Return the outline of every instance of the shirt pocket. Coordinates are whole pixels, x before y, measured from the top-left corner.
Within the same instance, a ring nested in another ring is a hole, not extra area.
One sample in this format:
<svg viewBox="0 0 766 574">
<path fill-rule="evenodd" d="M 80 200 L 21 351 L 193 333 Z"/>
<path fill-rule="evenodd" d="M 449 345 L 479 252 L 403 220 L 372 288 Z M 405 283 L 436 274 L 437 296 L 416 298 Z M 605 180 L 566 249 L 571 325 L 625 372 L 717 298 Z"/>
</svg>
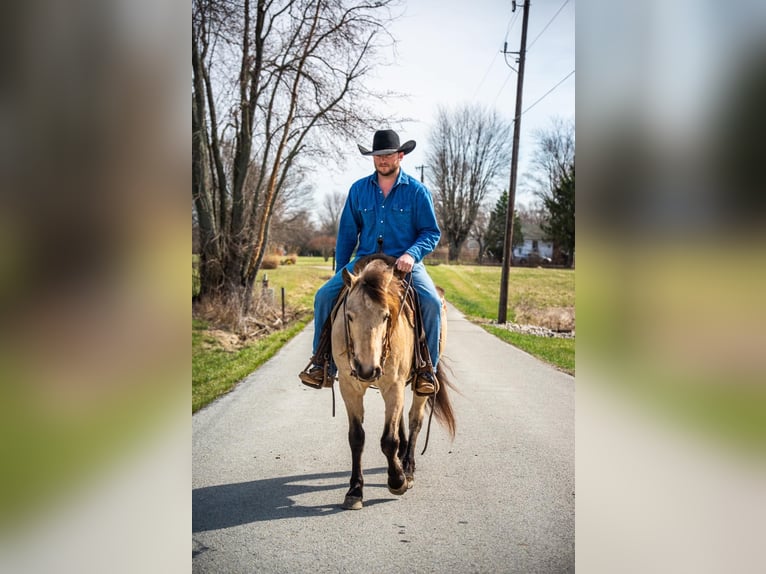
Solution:
<svg viewBox="0 0 766 574">
<path fill-rule="evenodd" d="M 361 206 L 359 211 L 362 221 L 365 226 L 370 226 L 374 225 L 376 215 L 374 206 L 366 206 L 368 207 Z"/>
<path fill-rule="evenodd" d="M 393 205 L 392 208 L 393 217 L 402 218 L 408 221 L 412 218 L 412 209 L 410 205 Z"/>
</svg>

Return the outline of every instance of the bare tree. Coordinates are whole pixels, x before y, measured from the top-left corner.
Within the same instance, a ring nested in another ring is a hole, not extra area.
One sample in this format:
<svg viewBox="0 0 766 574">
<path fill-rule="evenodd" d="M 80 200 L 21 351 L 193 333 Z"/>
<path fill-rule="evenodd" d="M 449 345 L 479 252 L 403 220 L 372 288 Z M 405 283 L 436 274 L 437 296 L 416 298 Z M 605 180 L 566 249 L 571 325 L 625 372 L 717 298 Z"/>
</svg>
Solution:
<svg viewBox="0 0 766 574">
<path fill-rule="evenodd" d="M 376 117 L 363 103 L 371 100 L 362 80 L 391 38 L 385 32 L 395 0 L 379 0 L 369 3 L 338 0 L 193 0 L 192 37 L 192 195 L 199 219 L 201 297 L 239 308 L 241 315 L 250 309 L 253 284 L 267 248 L 270 227 L 279 197 L 291 186 L 290 176 L 304 159 L 319 158 L 331 148 L 323 138 L 351 139 L 362 128 L 368 129 Z"/>
<path fill-rule="evenodd" d="M 473 225 L 470 230 L 469 237 L 475 240 L 478 245 L 477 261 L 479 265 L 483 264 L 487 246 L 486 237 L 488 229 L 490 217 L 490 212 L 485 205 L 481 205 L 478 211 Z"/>
<path fill-rule="evenodd" d="M 561 183 L 569 178 L 574 164 L 575 154 L 575 127 L 573 121 L 559 118 L 552 118 L 550 128 L 536 130 L 534 134 L 536 145 L 531 160 L 531 166 L 525 178 L 525 187 L 531 191 L 543 201 L 551 196 Z"/>
<path fill-rule="evenodd" d="M 440 226 L 448 245 L 448 258 L 453 261 L 457 259 L 464 242 L 468 237 L 482 203 L 499 178 L 507 174 L 510 160 L 511 142 L 511 124 L 501 119 L 496 112 L 476 106 L 466 105 L 452 113 L 442 107 L 438 112 L 436 124 L 430 135 L 430 149 L 427 155 L 427 162 L 431 168 L 435 207 Z"/>
<path fill-rule="evenodd" d="M 534 201 L 528 205 L 524 204 L 517 204 L 516 209 L 520 220 L 525 224 L 540 228 L 544 225 L 548 218 L 548 214 L 543 205 L 540 201 Z"/>
<path fill-rule="evenodd" d="M 319 233 L 312 221 L 311 213 L 308 210 L 303 209 L 299 210 L 292 210 L 286 213 L 277 213 L 272 221 L 271 244 L 282 246 L 287 253 L 306 254 L 308 250 L 311 240 Z"/>
<path fill-rule="evenodd" d="M 294 182 L 283 190 L 275 204 L 269 234 L 269 251 L 276 250 L 281 247 L 288 253 L 299 253 L 304 250 L 311 239 L 317 232 L 312 220 L 314 187 L 304 183 L 303 172 L 290 175 Z"/>
<path fill-rule="evenodd" d="M 319 215 L 319 221 L 322 233 L 330 236 L 334 238 L 337 236 L 340 217 L 345 204 L 347 194 L 339 191 L 336 191 L 324 196 L 321 209 Z"/>
</svg>

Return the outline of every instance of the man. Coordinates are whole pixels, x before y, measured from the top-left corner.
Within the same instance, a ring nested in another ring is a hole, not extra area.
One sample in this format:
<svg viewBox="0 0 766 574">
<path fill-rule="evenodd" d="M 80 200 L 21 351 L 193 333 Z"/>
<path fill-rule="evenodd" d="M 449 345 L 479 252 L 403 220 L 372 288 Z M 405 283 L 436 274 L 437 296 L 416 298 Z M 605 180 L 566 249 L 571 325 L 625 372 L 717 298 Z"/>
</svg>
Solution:
<svg viewBox="0 0 766 574">
<path fill-rule="evenodd" d="M 416 142 L 410 139 L 401 146 L 398 134 L 392 130 L 380 130 L 374 133 L 372 151 L 358 145 L 361 155 L 372 156 L 376 173 L 356 181 L 351 187 L 341 216 L 336 246 L 336 274 L 316 292 L 314 306 L 314 335 L 312 364 L 298 376 L 304 384 L 316 388 L 331 386 L 331 380 L 325 381 L 324 369 L 316 355 L 322 329 L 343 286 L 342 271 L 344 267 L 351 271 L 358 258 L 381 251 L 396 258 L 395 266 L 399 271 L 412 273 L 412 286 L 418 294 L 429 354 L 435 372 L 438 364 L 441 311 L 440 297 L 421 260 L 437 246 L 441 234 L 438 226 L 430 193 L 423 184 L 402 171 L 400 163 L 404 156 L 415 148 Z M 434 394 L 437 383 L 434 371 L 419 372 L 414 385 L 415 392 L 422 395 Z M 355 247 L 356 258 L 350 259 Z"/>
</svg>

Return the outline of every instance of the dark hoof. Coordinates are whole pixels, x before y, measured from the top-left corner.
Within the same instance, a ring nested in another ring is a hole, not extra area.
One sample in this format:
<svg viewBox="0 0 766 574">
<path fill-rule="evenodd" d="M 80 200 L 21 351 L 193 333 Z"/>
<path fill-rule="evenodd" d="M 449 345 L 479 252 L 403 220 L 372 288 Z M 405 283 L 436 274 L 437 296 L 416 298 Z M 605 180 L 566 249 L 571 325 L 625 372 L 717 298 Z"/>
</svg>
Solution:
<svg viewBox="0 0 766 574">
<path fill-rule="evenodd" d="M 358 497 L 347 495 L 343 503 L 342 508 L 348 510 L 358 510 L 363 508 L 363 502 L 361 497 Z"/>
<path fill-rule="evenodd" d="M 406 479 L 402 482 L 402 483 L 400 487 L 396 488 L 392 487 L 389 483 L 388 488 L 389 492 L 390 492 L 395 495 L 402 495 L 407 492 L 408 488 L 408 483 Z"/>
</svg>

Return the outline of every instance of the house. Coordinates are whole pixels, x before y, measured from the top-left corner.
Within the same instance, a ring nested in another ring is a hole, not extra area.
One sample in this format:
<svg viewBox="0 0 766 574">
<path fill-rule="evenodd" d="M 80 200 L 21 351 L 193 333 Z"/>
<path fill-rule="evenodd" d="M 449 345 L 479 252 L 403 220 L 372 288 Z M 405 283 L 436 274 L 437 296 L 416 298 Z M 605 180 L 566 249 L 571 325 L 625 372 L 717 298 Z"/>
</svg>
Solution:
<svg viewBox="0 0 766 574">
<path fill-rule="evenodd" d="M 535 254 L 541 258 L 545 259 L 552 260 L 554 247 L 552 241 L 545 239 L 545 235 L 538 224 L 529 222 L 522 221 L 522 233 L 524 240 L 523 244 L 514 247 L 512 252 L 515 261 L 517 259 L 520 261 L 528 259 L 531 254 Z"/>
</svg>

